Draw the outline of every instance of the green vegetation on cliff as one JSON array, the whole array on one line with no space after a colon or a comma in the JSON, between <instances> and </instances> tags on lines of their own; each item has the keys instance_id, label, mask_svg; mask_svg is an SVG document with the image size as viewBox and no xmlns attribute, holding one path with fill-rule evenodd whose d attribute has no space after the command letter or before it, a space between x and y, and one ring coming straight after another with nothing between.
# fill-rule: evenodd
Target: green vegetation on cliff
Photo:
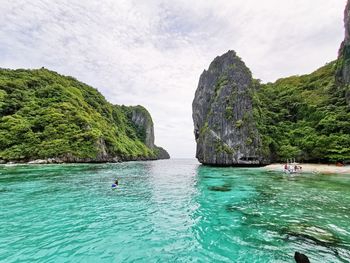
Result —
<instances>
[{"instance_id":1,"label":"green vegetation on cliff","mask_svg":"<svg viewBox=\"0 0 350 263\"><path fill-rule=\"evenodd\" d=\"M97 90L70 77L63 76L46 69L32 70L16 70L0 69L0 159L7 160L25 160L55 157L72 157L80 159L89 159L102 161L108 157L117 157L121 159L154 158L156 154L154 150L146 146L144 142L145 136L144 131L136 127L129 118L133 107L111 105ZM149 114L142 106L137 108L144 110Z\"/></svg>"},{"instance_id":2,"label":"green vegetation on cliff","mask_svg":"<svg viewBox=\"0 0 350 263\"><path fill-rule=\"evenodd\" d=\"M258 125L265 151L270 156L272 161L283 161L288 158L296 158L301 161L318 162L329 162L350 160L350 109L346 101L346 87L336 82L336 78L337 62L332 62L309 75L297 76L281 79L273 83L264 84L259 87L253 96L254 100L254 115Z\"/></svg>"}]
</instances>

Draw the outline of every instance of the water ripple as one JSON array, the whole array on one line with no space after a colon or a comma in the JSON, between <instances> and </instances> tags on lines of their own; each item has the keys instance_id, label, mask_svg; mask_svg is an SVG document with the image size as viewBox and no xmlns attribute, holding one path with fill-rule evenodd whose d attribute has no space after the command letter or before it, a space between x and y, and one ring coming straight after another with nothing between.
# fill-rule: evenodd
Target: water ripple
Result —
<instances>
[{"instance_id":1,"label":"water ripple","mask_svg":"<svg viewBox=\"0 0 350 263\"><path fill-rule=\"evenodd\" d=\"M350 210L349 177L339 176L305 175L291 178L282 174L266 172L260 169L214 168L200 166L192 160L171 160L167 161L125 163L121 164L0 166L0 198L1 202L0 225L0 261L7 262L166 262L291 262L294 252L298 250L308 255L312 261L318 262L321 257L326 262L350 262ZM110 190L113 178L119 178L120 186L117 190Z\"/></svg>"}]
</instances>

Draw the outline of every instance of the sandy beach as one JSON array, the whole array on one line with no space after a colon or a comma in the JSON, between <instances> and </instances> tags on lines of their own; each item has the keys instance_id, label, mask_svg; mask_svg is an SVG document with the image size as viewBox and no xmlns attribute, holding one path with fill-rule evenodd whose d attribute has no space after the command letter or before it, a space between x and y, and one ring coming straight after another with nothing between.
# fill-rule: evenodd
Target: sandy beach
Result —
<instances>
[{"instance_id":1,"label":"sandy beach","mask_svg":"<svg viewBox=\"0 0 350 263\"><path fill-rule=\"evenodd\" d=\"M302 173L311 173L332 174L349 174L350 176L350 168L349 164L348 166L339 167L335 165L319 164L299 164L297 165L302 167ZM284 167L284 164L273 164L263 167L267 170L272 171L283 171Z\"/></svg>"}]
</instances>

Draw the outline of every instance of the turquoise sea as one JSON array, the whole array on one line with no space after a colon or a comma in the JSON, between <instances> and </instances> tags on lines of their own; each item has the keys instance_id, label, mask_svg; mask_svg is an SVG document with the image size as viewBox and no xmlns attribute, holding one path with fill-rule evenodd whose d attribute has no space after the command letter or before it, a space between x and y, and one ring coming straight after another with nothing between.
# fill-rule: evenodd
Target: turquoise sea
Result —
<instances>
[{"instance_id":1,"label":"turquoise sea","mask_svg":"<svg viewBox=\"0 0 350 263\"><path fill-rule=\"evenodd\" d=\"M350 262L350 175L316 175L312 174L291 176L276 172L268 172L261 168L214 168L201 166L194 160L174 160L112 164L25 165L11 166L0 166L0 262L15 262L294 262L293 256L295 251L303 252L314 262ZM118 178L121 186L116 190L111 190L113 178Z\"/></svg>"}]
</instances>

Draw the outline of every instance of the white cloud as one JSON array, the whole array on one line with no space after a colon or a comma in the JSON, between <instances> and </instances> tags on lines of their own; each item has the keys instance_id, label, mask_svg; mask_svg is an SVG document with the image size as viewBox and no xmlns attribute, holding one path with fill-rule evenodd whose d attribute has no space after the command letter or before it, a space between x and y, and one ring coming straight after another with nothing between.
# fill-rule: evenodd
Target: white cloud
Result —
<instances>
[{"instance_id":1,"label":"white cloud","mask_svg":"<svg viewBox=\"0 0 350 263\"><path fill-rule=\"evenodd\" d=\"M121 104L140 104L149 109L155 122L156 142L167 149L173 157L194 157L195 145L192 131L191 104L200 74L214 58L230 49L236 50L253 72L255 77L268 82L287 75L307 73L336 58L338 48L343 37L343 26L342 19L345 0L296 0L292 1L270 0L261 1L251 0L191 0L176 0L172 1L158 0L133 1L121 0L58 1L50 0L0 0L0 66L12 68L35 68L43 66L67 75L71 75L99 89L111 102Z\"/></svg>"}]
</instances>

